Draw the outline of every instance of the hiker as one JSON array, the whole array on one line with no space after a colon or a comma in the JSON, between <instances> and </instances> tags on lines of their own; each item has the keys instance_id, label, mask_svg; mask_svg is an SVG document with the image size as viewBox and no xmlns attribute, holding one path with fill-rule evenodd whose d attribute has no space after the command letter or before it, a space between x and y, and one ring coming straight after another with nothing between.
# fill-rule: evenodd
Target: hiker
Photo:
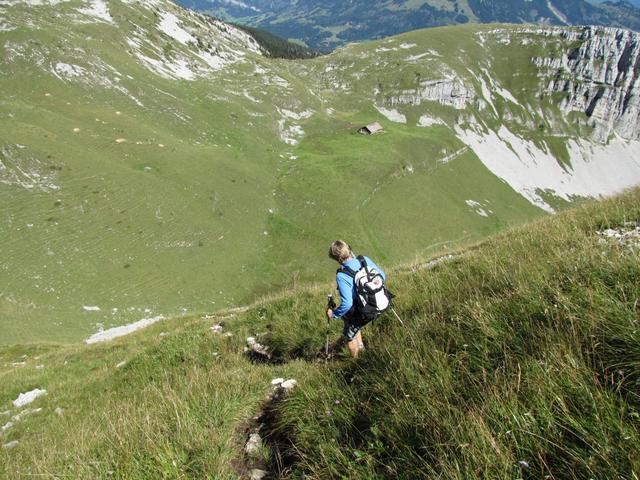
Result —
<instances>
[{"instance_id":1,"label":"hiker","mask_svg":"<svg viewBox=\"0 0 640 480\"><path fill-rule=\"evenodd\" d=\"M330 307L326 312L328 319L342 319L344 323L343 333L352 357L356 358L360 350L364 348L362 337L361 328L390 306L390 295L384 287L385 274L371 259L365 256L355 257L349 245L341 240L335 240L329 250L329 257L341 264L335 275L340 296L340 304L334 312ZM372 293L378 300L381 291L383 296L381 308L370 305L363 307L358 298L358 293L355 280L357 275L361 275L367 278L376 280L379 286L378 293ZM361 311L364 307L365 311Z\"/></svg>"}]
</instances>

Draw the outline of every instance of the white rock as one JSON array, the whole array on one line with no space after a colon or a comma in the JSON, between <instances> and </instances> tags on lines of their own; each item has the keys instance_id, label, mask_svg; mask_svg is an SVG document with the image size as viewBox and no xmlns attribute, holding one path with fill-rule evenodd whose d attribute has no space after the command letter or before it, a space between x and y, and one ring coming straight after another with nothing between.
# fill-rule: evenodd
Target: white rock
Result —
<instances>
[{"instance_id":1,"label":"white rock","mask_svg":"<svg viewBox=\"0 0 640 480\"><path fill-rule=\"evenodd\" d=\"M391 96L389 100L392 105L419 105L424 101L432 101L458 109L464 109L475 97L475 91L465 85L454 73L453 72L441 79L423 81L418 88L411 90L403 90L399 94Z\"/></svg>"},{"instance_id":2,"label":"white rock","mask_svg":"<svg viewBox=\"0 0 640 480\"><path fill-rule=\"evenodd\" d=\"M250 480L261 480L265 478L267 474L267 472L263 470L259 469L252 469L250 472Z\"/></svg>"},{"instance_id":3,"label":"white rock","mask_svg":"<svg viewBox=\"0 0 640 480\"><path fill-rule=\"evenodd\" d=\"M376 109L389 120L396 123L400 123L407 124L406 116L395 109L388 109L379 106L375 106Z\"/></svg>"},{"instance_id":4,"label":"white rock","mask_svg":"<svg viewBox=\"0 0 640 480\"><path fill-rule=\"evenodd\" d=\"M116 366L117 369L124 367L127 363L126 361L121 361L123 362L118 363Z\"/></svg>"},{"instance_id":5,"label":"white rock","mask_svg":"<svg viewBox=\"0 0 640 480\"><path fill-rule=\"evenodd\" d=\"M541 146L532 141L516 135L504 125L497 131L483 131L476 128L465 130L459 127L454 128L458 138L470 148L493 174L503 180L533 204L550 213L555 212L539 192L546 192L570 202L574 196L595 197L612 195L639 184L640 180L640 141L625 141L621 139L614 139L607 145L600 145L584 140L567 142L567 148L572 164L567 168L563 167L553 155L547 145Z\"/></svg>"},{"instance_id":6,"label":"white rock","mask_svg":"<svg viewBox=\"0 0 640 480\"><path fill-rule=\"evenodd\" d=\"M257 433L251 433L244 449L245 453L249 455L253 455L257 454L262 445L262 440L261 436Z\"/></svg>"},{"instance_id":7,"label":"white rock","mask_svg":"<svg viewBox=\"0 0 640 480\"><path fill-rule=\"evenodd\" d=\"M254 352L264 356L270 357L270 354L267 346L263 345L256 341L257 340L253 337L248 337L246 341L247 341L248 348Z\"/></svg>"},{"instance_id":8,"label":"white rock","mask_svg":"<svg viewBox=\"0 0 640 480\"><path fill-rule=\"evenodd\" d=\"M281 383L280 387L286 391L289 391L293 389L297 385L297 381L294 379L290 379Z\"/></svg>"},{"instance_id":9,"label":"white rock","mask_svg":"<svg viewBox=\"0 0 640 480\"><path fill-rule=\"evenodd\" d=\"M12 401L14 407L19 408L31 403L37 398L47 393L46 390L37 388L28 392L19 394L16 400Z\"/></svg>"},{"instance_id":10,"label":"white rock","mask_svg":"<svg viewBox=\"0 0 640 480\"><path fill-rule=\"evenodd\" d=\"M94 334L84 341L86 344L90 344L108 341L121 336L127 335L143 328L145 328L165 318L164 316L157 316L155 317L143 319L133 323L101 331Z\"/></svg>"},{"instance_id":11,"label":"white rock","mask_svg":"<svg viewBox=\"0 0 640 480\"><path fill-rule=\"evenodd\" d=\"M284 378L276 378L271 381L271 384L275 386L278 385L282 384L285 381Z\"/></svg>"},{"instance_id":12,"label":"white rock","mask_svg":"<svg viewBox=\"0 0 640 480\"><path fill-rule=\"evenodd\" d=\"M18 439L5 444L3 444L3 448L8 450L13 448L17 446L19 443Z\"/></svg>"},{"instance_id":13,"label":"white rock","mask_svg":"<svg viewBox=\"0 0 640 480\"><path fill-rule=\"evenodd\" d=\"M59 416L63 416L64 414L64 409L60 407L57 407L54 411L55 414Z\"/></svg>"},{"instance_id":14,"label":"white rock","mask_svg":"<svg viewBox=\"0 0 640 480\"><path fill-rule=\"evenodd\" d=\"M39 408L35 409L26 409L23 411L15 415L11 418L12 422L17 422L21 420L24 416L30 415L34 413L38 413L42 411L42 408Z\"/></svg>"},{"instance_id":15,"label":"white rock","mask_svg":"<svg viewBox=\"0 0 640 480\"><path fill-rule=\"evenodd\" d=\"M0 433L4 433L5 432L14 426L14 422L10 422L12 421L8 422L0 428Z\"/></svg>"}]
</instances>

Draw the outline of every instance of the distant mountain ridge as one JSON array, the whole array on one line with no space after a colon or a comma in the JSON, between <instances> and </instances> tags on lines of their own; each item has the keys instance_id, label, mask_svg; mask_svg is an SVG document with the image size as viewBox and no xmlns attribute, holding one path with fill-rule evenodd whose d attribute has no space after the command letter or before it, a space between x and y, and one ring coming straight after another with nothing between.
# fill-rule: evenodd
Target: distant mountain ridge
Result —
<instances>
[{"instance_id":1,"label":"distant mountain ridge","mask_svg":"<svg viewBox=\"0 0 640 480\"><path fill-rule=\"evenodd\" d=\"M556 25L596 25L620 27L636 30L640 29L640 8L625 0L604 2L596 4L583 0L517 0L506 2L498 0L370 0L328 0L321 2L314 0L301 0L294 2L279 0L178 0L182 5L229 20L265 29L284 38L297 39L314 48L331 49L350 42L381 38L420 28L469 23L536 23Z\"/></svg>"}]
</instances>

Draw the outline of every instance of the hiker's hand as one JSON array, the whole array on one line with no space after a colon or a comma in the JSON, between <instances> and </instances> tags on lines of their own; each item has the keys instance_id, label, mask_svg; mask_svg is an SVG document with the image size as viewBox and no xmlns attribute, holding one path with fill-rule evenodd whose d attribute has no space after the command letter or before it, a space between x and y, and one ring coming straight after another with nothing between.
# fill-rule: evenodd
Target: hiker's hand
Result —
<instances>
[{"instance_id":1,"label":"hiker's hand","mask_svg":"<svg viewBox=\"0 0 640 480\"><path fill-rule=\"evenodd\" d=\"M332 319L333 317L333 311L331 309L327 309L326 314L328 319Z\"/></svg>"}]
</instances>

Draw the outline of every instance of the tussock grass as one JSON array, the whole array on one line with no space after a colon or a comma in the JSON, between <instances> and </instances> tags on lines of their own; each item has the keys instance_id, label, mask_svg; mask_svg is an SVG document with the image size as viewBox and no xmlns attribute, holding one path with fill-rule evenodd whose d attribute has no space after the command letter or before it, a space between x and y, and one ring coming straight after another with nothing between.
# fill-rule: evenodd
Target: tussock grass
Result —
<instances>
[{"instance_id":1,"label":"tussock grass","mask_svg":"<svg viewBox=\"0 0 640 480\"><path fill-rule=\"evenodd\" d=\"M321 357L326 323L322 316L329 285L294 286L289 293L272 294L245 310L222 312L209 318L187 317L157 324L142 332L104 345L84 346L37 345L0 349L0 411L4 410L19 393L39 386L49 392L33 404L43 411L24 418L0 438L1 442L21 441L13 450L0 449L0 477L89 478L236 478L248 475L242 449L249 424L264 406L272 377L297 378L300 387L272 408L265 431L272 435L261 452L282 477L299 478L580 478L637 478L640 471L640 344L638 337L640 285L639 250L600 238L596 231L640 220L640 189L614 199L590 204L496 236L431 269L413 267L390 269L390 289L398 294L396 308L405 325L386 314L364 330L366 350L356 362L343 355L326 364ZM252 334L273 352L272 363L252 363L242 352L245 338ZM209 329L219 321L230 338ZM331 324L331 339L340 336L341 324ZM26 354L25 366L13 368L10 364ZM66 409L61 417L53 412L56 406Z\"/></svg>"},{"instance_id":2,"label":"tussock grass","mask_svg":"<svg viewBox=\"0 0 640 480\"><path fill-rule=\"evenodd\" d=\"M497 236L457 260L411 274L397 275L390 287L400 293L396 305L407 326L403 329L390 315L368 328L369 348L358 361L319 376L282 409L281 427L289 430L298 460L292 467L292 476L370 478L397 476L404 478L636 478L640 471L638 375L640 371L640 343L638 339L638 299L640 295L640 267L638 252L609 242L602 243L595 231L640 219L639 191L620 198L588 206ZM302 347L304 337L291 344L291 352ZM290 340L285 334L274 340L277 344Z\"/></svg>"}]
</instances>

